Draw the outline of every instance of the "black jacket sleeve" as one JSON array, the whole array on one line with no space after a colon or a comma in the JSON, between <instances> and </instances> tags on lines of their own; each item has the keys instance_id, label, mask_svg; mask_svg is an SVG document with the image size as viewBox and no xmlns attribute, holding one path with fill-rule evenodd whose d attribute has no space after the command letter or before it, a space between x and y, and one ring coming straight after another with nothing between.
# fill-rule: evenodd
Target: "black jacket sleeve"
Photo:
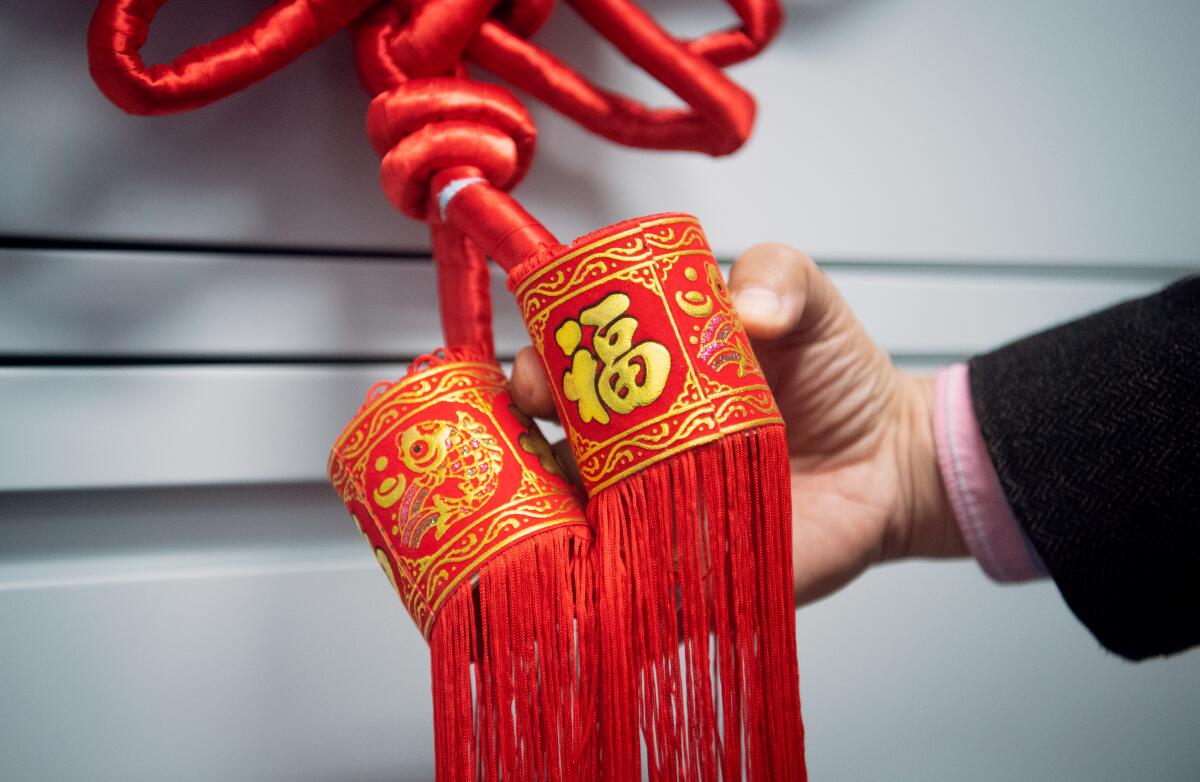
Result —
<instances>
[{"instance_id":1,"label":"black jacket sleeve","mask_svg":"<svg viewBox=\"0 0 1200 782\"><path fill-rule=\"evenodd\" d=\"M1200 277L1191 277L1164 290L1022 340L970 360L970 386L981 431L1014 514L1047 567L1068 605L1104 646L1133 660L1179 651L1200 642Z\"/></svg>"}]
</instances>

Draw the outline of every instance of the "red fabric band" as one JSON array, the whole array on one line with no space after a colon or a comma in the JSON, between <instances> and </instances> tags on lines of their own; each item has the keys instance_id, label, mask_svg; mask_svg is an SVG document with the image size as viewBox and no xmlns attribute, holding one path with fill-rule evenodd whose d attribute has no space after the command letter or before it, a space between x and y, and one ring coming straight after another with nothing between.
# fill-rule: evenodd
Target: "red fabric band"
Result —
<instances>
[{"instance_id":1,"label":"red fabric band","mask_svg":"<svg viewBox=\"0 0 1200 782\"><path fill-rule=\"evenodd\" d=\"M624 222L587 236L541 260L513 270L509 282L549 378L557 408L589 494L668 457L730 433L782 421L700 227L694 218L671 213Z\"/></svg>"},{"instance_id":2,"label":"red fabric band","mask_svg":"<svg viewBox=\"0 0 1200 782\"><path fill-rule=\"evenodd\" d=\"M574 525L587 537L580 495L565 481L549 447L532 422L515 408L507 391L505 377L496 364L435 359L416 363L407 377L378 389L336 442L329 461L329 476L421 632L428 638L442 604L457 586L474 578L483 564L519 540L549 529Z\"/></svg>"}]
</instances>

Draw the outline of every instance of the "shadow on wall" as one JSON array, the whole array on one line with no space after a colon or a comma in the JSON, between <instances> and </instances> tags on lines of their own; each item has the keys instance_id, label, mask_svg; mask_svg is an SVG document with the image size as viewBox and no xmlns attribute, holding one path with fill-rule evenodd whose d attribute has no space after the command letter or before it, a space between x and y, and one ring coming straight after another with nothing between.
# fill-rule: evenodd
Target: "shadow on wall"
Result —
<instances>
[{"instance_id":1,"label":"shadow on wall","mask_svg":"<svg viewBox=\"0 0 1200 782\"><path fill-rule=\"evenodd\" d=\"M354 236L354 244L412 250L429 246L424 227L395 213L378 187L378 159L363 133L367 98L355 79L347 35L337 35L269 79L214 105L181 115L151 118L126 116L100 96L86 71L85 33L96 0L68 0L52 4L9 4L0 11L0 69L23 76L0 81L0 106L21 108L0 113L0 172L8 183L0 191L0 231L65 236L246 241L327 246ZM625 214L610 192L613 175L585 153L588 133L522 94L542 129L542 142L528 182L517 192L536 193L540 203L565 204L579 215ZM537 41L603 85L619 86L656 105L678 105L678 99L631 66L562 2ZM143 53L148 62L160 62L246 23L258 9L232 3L212 5L174 2L163 6ZM646 7L669 29L686 35L732 23L733 15L718 1L700 4L678 0L651 0ZM832 26L868 1L786 2L785 44Z\"/></svg>"},{"instance_id":2,"label":"shadow on wall","mask_svg":"<svg viewBox=\"0 0 1200 782\"><path fill-rule=\"evenodd\" d=\"M24 77L0 81L0 106L21 106L21 111L0 111L0 169L8 183L0 192L0 231L56 235L267 242L294 245L333 245L337 236L370 237L361 243L408 250L428 246L423 228L396 214L378 187L378 159L364 132L367 97L356 82L347 35L339 35L248 90L200 110L167 117L130 117L106 102L87 73L85 35L95 0L68 0L52 4L9 4L0 13L0 67ZM144 52L149 62L171 59L190 46L232 30L250 18L242 4L224 3L214 11L208 4L168 3L158 16Z\"/></svg>"}]
</instances>

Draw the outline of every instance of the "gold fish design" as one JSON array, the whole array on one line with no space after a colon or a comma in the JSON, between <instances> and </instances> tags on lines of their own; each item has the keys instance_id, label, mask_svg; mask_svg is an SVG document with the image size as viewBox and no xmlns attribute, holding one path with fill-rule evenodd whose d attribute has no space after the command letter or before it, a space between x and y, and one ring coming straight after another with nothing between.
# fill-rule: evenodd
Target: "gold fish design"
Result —
<instances>
[{"instance_id":1,"label":"gold fish design","mask_svg":"<svg viewBox=\"0 0 1200 782\"><path fill-rule=\"evenodd\" d=\"M441 420L423 421L406 429L395 438L397 454L405 470L385 479L376 490L374 500L382 507L395 507L393 532L405 546L416 549L428 531L433 529L438 538L455 522L467 516L484 505L497 490L504 451L487 427L460 411L455 422Z\"/></svg>"}]
</instances>

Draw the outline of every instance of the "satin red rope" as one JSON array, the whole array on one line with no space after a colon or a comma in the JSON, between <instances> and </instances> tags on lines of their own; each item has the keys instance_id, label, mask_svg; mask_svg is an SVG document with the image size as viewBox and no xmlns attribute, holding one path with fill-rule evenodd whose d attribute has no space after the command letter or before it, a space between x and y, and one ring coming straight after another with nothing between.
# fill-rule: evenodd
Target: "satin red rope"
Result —
<instances>
[{"instance_id":1,"label":"satin red rope","mask_svg":"<svg viewBox=\"0 0 1200 782\"><path fill-rule=\"evenodd\" d=\"M215 40L189 49L169 64L145 65L139 52L147 39L151 22L166 0L103 0L96 9L88 33L89 70L101 91L120 108L132 114L163 114L199 108L242 89L273 73L350 23L378 0L283 0L267 8L245 27Z\"/></svg>"},{"instance_id":2,"label":"satin red rope","mask_svg":"<svg viewBox=\"0 0 1200 782\"><path fill-rule=\"evenodd\" d=\"M773 37L782 19L778 0L727 0L741 24L686 42L673 37L630 0L568 0L589 24L683 101L683 108L655 108L600 87L528 39L554 10L552 0L280 0L236 32L187 50L171 63L146 65L139 54L154 16L166 0L101 0L88 34L89 67L95 81L112 102L134 114L160 114L198 108L242 89L278 70L340 29L351 27L359 78L374 97L368 111L368 132L382 158L381 177L385 192L400 211L431 223L447 346L491 351L490 310L486 281L487 255L508 270L556 240L506 193L528 172L536 142L536 129L527 111L505 87L469 80L465 62L473 61L604 137L631 146L728 154L744 143L754 119L754 100L720 70L755 54Z\"/></svg>"}]
</instances>

